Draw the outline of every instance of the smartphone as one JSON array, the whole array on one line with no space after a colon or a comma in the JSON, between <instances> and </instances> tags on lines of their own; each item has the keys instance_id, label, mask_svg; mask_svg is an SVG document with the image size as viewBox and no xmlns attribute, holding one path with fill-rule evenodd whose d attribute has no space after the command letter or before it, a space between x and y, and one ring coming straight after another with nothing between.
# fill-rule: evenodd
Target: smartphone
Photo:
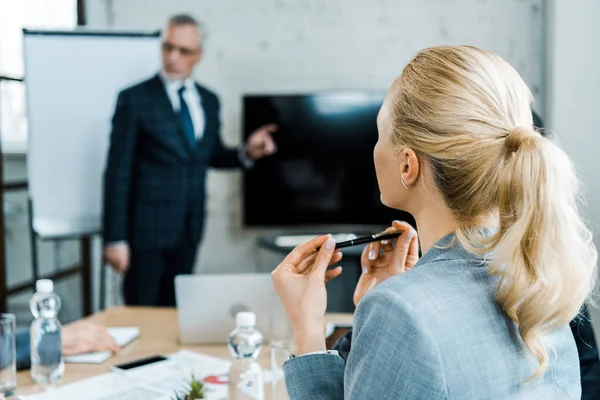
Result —
<instances>
[{"instance_id":1,"label":"smartphone","mask_svg":"<svg viewBox=\"0 0 600 400\"><path fill-rule=\"evenodd\" d=\"M157 355L146 358L137 360L132 362L115 365L111 367L111 369L128 370L144 366L158 362L168 360L165 356Z\"/></svg>"}]
</instances>

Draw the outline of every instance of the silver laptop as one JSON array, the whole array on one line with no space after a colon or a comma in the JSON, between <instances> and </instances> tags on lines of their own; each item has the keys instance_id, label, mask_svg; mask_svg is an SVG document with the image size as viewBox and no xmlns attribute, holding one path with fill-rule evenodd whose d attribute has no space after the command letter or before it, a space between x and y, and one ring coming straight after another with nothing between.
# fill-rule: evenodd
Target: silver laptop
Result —
<instances>
[{"instance_id":1,"label":"silver laptop","mask_svg":"<svg viewBox=\"0 0 600 400\"><path fill-rule=\"evenodd\" d=\"M235 328L235 317L238 312L249 311L256 313L257 328L262 334L265 342L269 341L275 336L287 336L291 331L288 318L284 312L279 299L275 292L270 273L249 274L213 274L181 275L175 277L175 284L180 340L181 344L221 344L226 343L230 332Z\"/></svg>"}]
</instances>

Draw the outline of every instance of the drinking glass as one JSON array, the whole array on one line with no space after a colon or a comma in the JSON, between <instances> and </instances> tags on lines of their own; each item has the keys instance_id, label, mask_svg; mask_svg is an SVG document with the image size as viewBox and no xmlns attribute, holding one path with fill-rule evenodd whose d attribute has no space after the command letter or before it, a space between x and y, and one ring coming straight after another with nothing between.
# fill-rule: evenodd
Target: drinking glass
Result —
<instances>
[{"instance_id":1,"label":"drinking glass","mask_svg":"<svg viewBox=\"0 0 600 400\"><path fill-rule=\"evenodd\" d=\"M6 396L10 394L15 390L17 382L16 355L16 318L14 314L0 314L0 393Z\"/></svg>"},{"instance_id":2,"label":"drinking glass","mask_svg":"<svg viewBox=\"0 0 600 400\"><path fill-rule=\"evenodd\" d=\"M271 340L270 345L272 379L271 383L272 387L272 400L289 400L288 396L283 373L283 364L289 359L290 355L295 353L295 344L293 338L289 339L283 340Z\"/></svg>"}]
</instances>

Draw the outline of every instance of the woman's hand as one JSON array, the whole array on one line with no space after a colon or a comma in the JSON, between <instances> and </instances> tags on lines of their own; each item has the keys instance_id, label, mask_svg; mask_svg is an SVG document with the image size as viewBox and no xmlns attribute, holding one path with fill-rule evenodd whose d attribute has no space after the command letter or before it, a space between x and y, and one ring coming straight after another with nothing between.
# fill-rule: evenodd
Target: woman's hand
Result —
<instances>
[{"instance_id":1,"label":"woman's hand","mask_svg":"<svg viewBox=\"0 0 600 400\"><path fill-rule=\"evenodd\" d=\"M85 321L77 321L63 326L62 339L62 351L63 355L67 356L99 351L109 351L116 353L121 350L110 335L105 327Z\"/></svg>"},{"instance_id":2,"label":"woman's hand","mask_svg":"<svg viewBox=\"0 0 600 400\"><path fill-rule=\"evenodd\" d=\"M272 278L277 292L290 319L296 338L297 354L326 350L324 330L325 321L324 317L327 304L327 296L325 283L341 274L341 266L327 271L328 266L339 261L342 257L341 252L335 250L335 242L331 235L326 235L318 237L298 246L291 252L285 258L272 273Z\"/></svg>"},{"instance_id":3,"label":"woman's hand","mask_svg":"<svg viewBox=\"0 0 600 400\"><path fill-rule=\"evenodd\" d=\"M389 232L403 230L402 234L397 239L372 243L364 248L361 258L362 273L354 293L354 304L357 305L364 296L379 283L389 278L412 268L418 260L418 240L417 233L411 225L405 222L394 221L391 226L385 230L385 233Z\"/></svg>"}]
</instances>

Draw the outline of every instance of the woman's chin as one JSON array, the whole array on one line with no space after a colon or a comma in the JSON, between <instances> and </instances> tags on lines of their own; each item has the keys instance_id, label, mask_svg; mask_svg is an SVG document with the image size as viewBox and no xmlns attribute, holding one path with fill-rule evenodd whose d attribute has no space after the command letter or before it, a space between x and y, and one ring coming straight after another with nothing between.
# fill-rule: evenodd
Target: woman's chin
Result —
<instances>
[{"instance_id":1,"label":"woman's chin","mask_svg":"<svg viewBox=\"0 0 600 400\"><path fill-rule=\"evenodd\" d=\"M380 196L380 200L383 205L389 208L401 211L409 212L404 208L404 206L397 201L394 201L388 198L386 198L382 193Z\"/></svg>"},{"instance_id":2,"label":"woman's chin","mask_svg":"<svg viewBox=\"0 0 600 400\"><path fill-rule=\"evenodd\" d=\"M382 194L380 194L380 200L383 205L390 208L396 208L398 207L394 205L394 202L390 201L391 200Z\"/></svg>"}]
</instances>

